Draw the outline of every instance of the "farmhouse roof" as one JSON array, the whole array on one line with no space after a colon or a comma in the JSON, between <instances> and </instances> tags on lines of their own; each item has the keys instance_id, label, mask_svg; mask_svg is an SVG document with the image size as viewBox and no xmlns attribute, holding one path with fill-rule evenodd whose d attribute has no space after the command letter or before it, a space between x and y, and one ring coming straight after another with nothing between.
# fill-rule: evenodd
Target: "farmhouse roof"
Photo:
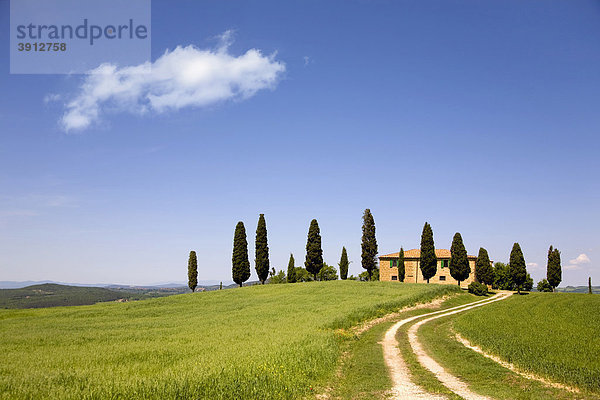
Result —
<instances>
[{"instance_id":1,"label":"farmhouse roof","mask_svg":"<svg viewBox=\"0 0 600 400\"><path fill-rule=\"evenodd\" d=\"M411 249L404 251L404 255L405 259L420 259L420 249ZM442 259L450 258L451 254L450 250L446 249L435 249L435 253L437 258ZM389 254L380 256L379 259L385 259L389 258L391 259L399 257L399 252ZM468 259L476 259L477 257L472 255L468 255Z\"/></svg>"}]
</instances>

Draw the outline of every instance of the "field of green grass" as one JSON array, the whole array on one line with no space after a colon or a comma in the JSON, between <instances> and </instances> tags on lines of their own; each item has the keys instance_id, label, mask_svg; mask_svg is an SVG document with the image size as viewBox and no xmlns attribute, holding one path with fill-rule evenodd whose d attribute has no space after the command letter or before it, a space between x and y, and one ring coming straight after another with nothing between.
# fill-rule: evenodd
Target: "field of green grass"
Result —
<instances>
[{"instance_id":1,"label":"field of green grass","mask_svg":"<svg viewBox=\"0 0 600 400\"><path fill-rule=\"evenodd\" d=\"M578 387L595 394L600 394L600 295L554 293L533 293L525 296L513 296L506 300L465 312L454 319L454 329L471 341L490 353L497 355L523 369L565 384Z\"/></svg>"},{"instance_id":2,"label":"field of green grass","mask_svg":"<svg viewBox=\"0 0 600 400\"><path fill-rule=\"evenodd\" d=\"M0 361L0 398L86 399L149 399L206 398L214 399L299 398L311 393L331 378L347 335L340 333L340 328L347 328L367 319L383 315L402 307L460 290L452 285L421 285L380 282L333 281L247 287L239 289L181 295L129 303L107 303L90 306L19 310L0 310L0 339L3 355Z\"/></svg>"}]
</instances>

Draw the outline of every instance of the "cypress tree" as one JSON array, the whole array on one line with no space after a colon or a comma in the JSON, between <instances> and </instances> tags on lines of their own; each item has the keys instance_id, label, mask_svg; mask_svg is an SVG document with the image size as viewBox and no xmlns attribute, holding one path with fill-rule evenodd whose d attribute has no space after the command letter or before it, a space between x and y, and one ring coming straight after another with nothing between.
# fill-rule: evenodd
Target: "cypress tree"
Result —
<instances>
[{"instance_id":1,"label":"cypress tree","mask_svg":"<svg viewBox=\"0 0 600 400\"><path fill-rule=\"evenodd\" d=\"M510 277L513 283L517 288L519 295L521 287L525 282L527 275L526 266L523 254L519 244L518 243L514 243L512 250L510 254L509 269Z\"/></svg>"},{"instance_id":2,"label":"cypress tree","mask_svg":"<svg viewBox=\"0 0 600 400\"><path fill-rule=\"evenodd\" d=\"M197 259L196 252L194 251L190 251L188 263L188 285L192 292L194 292L196 287L197 287Z\"/></svg>"},{"instance_id":3,"label":"cypress tree","mask_svg":"<svg viewBox=\"0 0 600 400\"><path fill-rule=\"evenodd\" d=\"M372 271L377 268L377 263L376 256L378 251L375 233L375 226L374 219L371 213L370 209L365 209L363 216L362 237L361 247L362 251L361 258L362 266L368 273L369 280L371 280Z\"/></svg>"},{"instance_id":4,"label":"cypress tree","mask_svg":"<svg viewBox=\"0 0 600 400\"><path fill-rule=\"evenodd\" d=\"M247 241L245 228L243 222L239 221L237 224L235 229L232 260L232 273L233 281L241 287L245 281L249 279L250 275L250 265L248 257Z\"/></svg>"},{"instance_id":5,"label":"cypress tree","mask_svg":"<svg viewBox=\"0 0 600 400\"><path fill-rule=\"evenodd\" d=\"M562 279L562 274L560 254L559 250L550 246L548 253L547 274L547 279L553 290L559 285Z\"/></svg>"},{"instance_id":6,"label":"cypress tree","mask_svg":"<svg viewBox=\"0 0 600 400\"><path fill-rule=\"evenodd\" d=\"M588 277L588 294L593 294L591 281L591 277Z\"/></svg>"},{"instance_id":7,"label":"cypress tree","mask_svg":"<svg viewBox=\"0 0 600 400\"><path fill-rule=\"evenodd\" d=\"M307 240L306 249L305 267L308 272L313 275L315 282L317 279L317 275L323 265L321 238L319 226L317 220L313 219L310 224Z\"/></svg>"},{"instance_id":8,"label":"cypress tree","mask_svg":"<svg viewBox=\"0 0 600 400\"><path fill-rule=\"evenodd\" d=\"M468 256L461 236L458 232L454 235L451 247L451 256L449 264L449 268L451 276L458 281L458 285L469 277L471 270L468 259Z\"/></svg>"},{"instance_id":9,"label":"cypress tree","mask_svg":"<svg viewBox=\"0 0 600 400\"><path fill-rule=\"evenodd\" d=\"M401 248L399 253L398 270L398 278L400 282L404 282L405 276L405 270L404 251L402 247Z\"/></svg>"},{"instance_id":10,"label":"cypress tree","mask_svg":"<svg viewBox=\"0 0 600 400\"><path fill-rule=\"evenodd\" d=\"M256 232L255 249L255 268L261 284L264 284L269 274L269 252L267 238L267 229L264 214L260 214Z\"/></svg>"},{"instance_id":11,"label":"cypress tree","mask_svg":"<svg viewBox=\"0 0 600 400\"><path fill-rule=\"evenodd\" d=\"M338 263L340 274L340 279L345 280L347 279L349 264L347 253L345 247L343 247L339 264Z\"/></svg>"},{"instance_id":12,"label":"cypress tree","mask_svg":"<svg viewBox=\"0 0 600 400\"><path fill-rule=\"evenodd\" d=\"M494 281L494 271L490 261L488 253L486 249L480 247L476 263L475 276L477 281L484 284L489 285L493 285Z\"/></svg>"},{"instance_id":13,"label":"cypress tree","mask_svg":"<svg viewBox=\"0 0 600 400\"><path fill-rule=\"evenodd\" d=\"M437 259L435 252L433 233L431 226L426 222L424 226L421 239L420 256L420 268L424 278L429 284L429 279L435 275L437 271Z\"/></svg>"},{"instance_id":14,"label":"cypress tree","mask_svg":"<svg viewBox=\"0 0 600 400\"><path fill-rule=\"evenodd\" d=\"M296 278L295 264L295 260L292 253L291 252L288 264L287 275L287 282L290 283L294 283L297 281Z\"/></svg>"}]
</instances>

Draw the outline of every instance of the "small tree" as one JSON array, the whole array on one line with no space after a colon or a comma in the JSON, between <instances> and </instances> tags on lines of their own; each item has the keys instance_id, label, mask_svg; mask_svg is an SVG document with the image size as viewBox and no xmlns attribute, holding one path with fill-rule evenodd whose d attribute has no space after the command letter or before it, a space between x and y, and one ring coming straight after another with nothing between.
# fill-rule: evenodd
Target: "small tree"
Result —
<instances>
[{"instance_id":1,"label":"small tree","mask_svg":"<svg viewBox=\"0 0 600 400\"><path fill-rule=\"evenodd\" d=\"M559 250L550 246L548 253L547 272L547 281L551 286L553 290L559 285L562 279L561 259Z\"/></svg>"},{"instance_id":2,"label":"small tree","mask_svg":"<svg viewBox=\"0 0 600 400\"><path fill-rule=\"evenodd\" d=\"M337 280L338 278L336 269L332 266L325 263L323 263L323 265L321 269L318 274L318 280L320 281L324 281Z\"/></svg>"},{"instance_id":3,"label":"small tree","mask_svg":"<svg viewBox=\"0 0 600 400\"><path fill-rule=\"evenodd\" d=\"M480 248L476 262L475 275L476 280L481 283L488 285L493 285L494 281L494 272L487 250L483 248Z\"/></svg>"},{"instance_id":4,"label":"small tree","mask_svg":"<svg viewBox=\"0 0 600 400\"><path fill-rule=\"evenodd\" d=\"M295 272L296 283L297 282L309 282L313 280L312 276L305 268L301 267L296 267L294 272Z\"/></svg>"},{"instance_id":5,"label":"small tree","mask_svg":"<svg viewBox=\"0 0 600 400\"><path fill-rule=\"evenodd\" d=\"M361 249L362 250L361 257L361 261L362 267L368 272L369 281L373 270L377 268L377 262L376 257L378 250L375 232L375 226L374 219L371 213L370 209L365 209L363 216L362 236Z\"/></svg>"},{"instance_id":6,"label":"small tree","mask_svg":"<svg viewBox=\"0 0 600 400\"><path fill-rule=\"evenodd\" d=\"M509 267L510 276L513 283L516 287L519 294L522 286L525 282L527 278L526 266L523 254L519 244L518 243L514 243L510 256Z\"/></svg>"},{"instance_id":7,"label":"small tree","mask_svg":"<svg viewBox=\"0 0 600 400\"><path fill-rule=\"evenodd\" d=\"M317 275L322 267L323 263L320 231L318 223L316 219L313 219L310 224L306 247L306 252L305 267L308 272L313 275L314 280L317 280Z\"/></svg>"},{"instance_id":8,"label":"small tree","mask_svg":"<svg viewBox=\"0 0 600 400\"><path fill-rule=\"evenodd\" d=\"M196 252L194 251L190 251L188 263L188 285L192 292L194 292L196 287L197 287L197 259Z\"/></svg>"},{"instance_id":9,"label":"small tree","mask_svg":"<svg viewBox=\"0 0 600 400\"><path fill-rule=\"evenodd\" d=\"M468 259L468 256L461 236L458 232L454 235L451 247L451 256L449 266L451 276L458 281L458 285L469 277L471 270Z\"/></svg>"},{"instance_id":10,"label":"small tree","mask_svg":"<svg viewBox=\"0 0 600 400\"><path fill-rule=\"evenodd\" d=\"M588 277L588 292L589 294L593 294L591 281L591 277Z\"/></svg>"},{"instance_id":11,"label":"small tree","mask_svg":"<svg viewBox=\"0 0 600 400\"><path fill-rule=\"evenodd\" d=\"M348 272L349 264L346 248L344 247L343 246L342 250L340 262L338 264L340 273L340 277L342 280L346 280Z\"/></svg>"},{"instance_id":12,"label":"small tree","mask_svg":"<svg viewBox=\"0 0 600 400\"><path fill-rule=\"evenodd\" d=\"M379 281L379 269L373 269L370 278L367 271L365 271L359 274L358 279L360 281Z\"/></svg>"},{"instance_id":13,"label":"small tree","mask_svg":"<svg viewBox=\"0 0 600 400\"><path fill-rule=\"evenodd\" d=\"M496 262L494 266L494 279L493 288L503 290L514 290L514 286L512 282L508 265L504 263L500 262Z\"/></svg>"},{"instance_id":14,"label":"small tree","mask_svg":"<svg viewBox=\"0 0 600 400\"><path fill-rule=\"evenodd\" d=\"M398 279L400 282L404 282L405 276L405 268L404 251L402 247L401 248L399 253L398 268Z\"/></svg>"},{"instance_id":15,"label":"small tree","mask_svg":"<svg viewBox=\"0 0 600 400\"><path fill-rule=\"evenodd\" d=\"M269 273L269 251L268 247L266 223L265 221L264 214L260 214L256 232L255 249L255 268L260 282L264 285Z\"/></svg>"},{"instance_id":16,"label":"small tree","mask_svg":"<svg viewBox=\"0 0 600 400\"><path fill-rule=\"evenodd\" d=\"M295 266L295 261L292 253L291 252L288 264L287 275L287 282L290 283L294 283L298 280L296 280Z\"/></svg>"},{"instance_id":17,"label":"small tree","mask_svg":"<svg viewBox=\"0 0 600 400\"><path fill-rule=\"evenodd\" d=\"M542 280L538 282L537 287L537 291L540 292L552 292L553 290L552 286L549 283L546 279L542 279Z\"/></svg>"},{"instance_id":18,"label":"small tree","mask_svg":"<svg viewBox=\"0 0 600 400\"><path fill-rule=\"evenodd\" d=\"M250 275L250 265L248 257L247 241L245 228L243 222L239 221L237 224L235 229L232 260L232 275L233 281L241 287L245 281L249 279Z\"/></svg>"},{"instance_id":19,"label":"small tree","mask_svg":"<svg viewBox=\"0 0 600 400\"><path fill-rule=\"evenodd\" d=\"M436 275L437 269L437 258L435 254L435 248L432 227L426 222L424 226L421 239L420 258L420 268L424 278L429 284L429 279Z\"/></svg>"},{"instance_id":20,"label":"small tree","mask_svg":"<svg viewBox=\"0 0 600 400\"><path fill-rule=\"evenodd\" d=\"M280 272L275 273L275 270L273 269L270 274L269 283L272 284L281 284L286 283L286 276L283 270L278 271Z\"/></svg>"},{"instance_id":21,"label":"small tree","mask_svg":"<svg viewBox=\"0 0 600 400\"><path fill-rule=\"evenodd\" d=\"M523 284L523 290L528 291L532 291L534 282L533 279L528 272L526 275L526 278Z\"/></svg>"}]
</instances>

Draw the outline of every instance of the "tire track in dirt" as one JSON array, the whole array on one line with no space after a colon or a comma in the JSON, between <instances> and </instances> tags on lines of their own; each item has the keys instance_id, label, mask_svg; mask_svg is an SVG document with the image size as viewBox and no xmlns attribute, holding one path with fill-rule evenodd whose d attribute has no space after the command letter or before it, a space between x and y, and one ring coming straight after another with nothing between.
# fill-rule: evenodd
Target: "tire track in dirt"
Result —
<instances>
[{"instance_id":1,"label":"tire track in dirt","mask_svg":"<svg viewBox=\"0 0 600 400\"><path fill-rule=\"evenodd\" d=\"M408 331L408 341L419 363L425 368L432 372L441 383L453 392L466 400L490 400L490 398L485 396L480 395L470 390L469 386L458 378L450 373L442 366L427 354L417 335L419 327L433 320L462 312L508 298L511 294L503 293L499 293L491 298L474 303L468 304L460 308L445 310L427 318L422 319L410 327Z\"/></svg>"},{"instance_id":2,"label":"tire track in dirt","mask_svg":"<svg viewBox=\"0 0 600 400\"><path fill-rule=\"evenodd\" d=\"M436 311L403 319L397 322L387 331L381 344L383 348L384 358L389 371L393 384L391 392L393 399L400 399L433 400L446 399L446 397L441 395L429 393L413 382L409 369L400 353L396 336L398 329L404 325L418 319L433 316L431 319L448 314L459 312L465 309L476 307L480 305L484 305L492 301L496 301L492 299L486 299L471 303L443 310Z\"/></svg>"}]
</instances>

